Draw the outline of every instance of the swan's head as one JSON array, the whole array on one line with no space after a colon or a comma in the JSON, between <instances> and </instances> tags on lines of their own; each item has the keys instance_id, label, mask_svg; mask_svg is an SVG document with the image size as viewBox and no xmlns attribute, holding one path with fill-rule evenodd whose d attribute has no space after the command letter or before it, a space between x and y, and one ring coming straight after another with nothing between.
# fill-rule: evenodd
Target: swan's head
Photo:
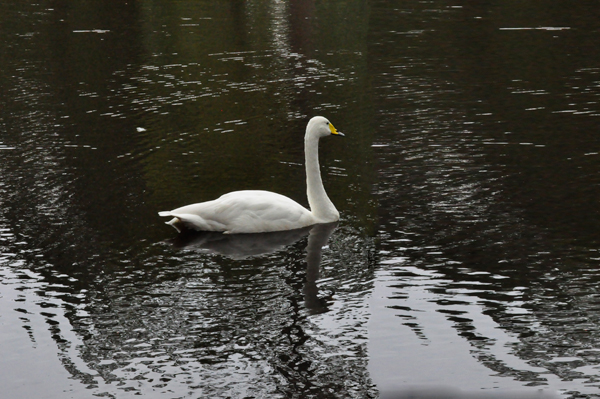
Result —
<instances>
[{"instance_id":1,"label":"swan's head","mask_svg":"<svg viewBox=\"0 0 600 399\"><path fill-rule=\"evenodd\" d=\"M312 118L309 122L307 126L306 132L307 136L315 136L319 138L331 135L344 136L344 134L337 131L335 127L330 123L328 119L321 116L317 116Z\"/></svg>"}]
</instances>

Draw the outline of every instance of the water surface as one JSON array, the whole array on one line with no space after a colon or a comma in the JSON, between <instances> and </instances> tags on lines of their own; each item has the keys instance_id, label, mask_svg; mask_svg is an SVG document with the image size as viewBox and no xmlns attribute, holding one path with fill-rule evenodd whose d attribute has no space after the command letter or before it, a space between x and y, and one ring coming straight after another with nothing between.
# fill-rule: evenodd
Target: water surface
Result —
<instances>
[{"instance_id":1,"label":"water surface","mask_svg":"<svg viewBox=\"0 0 600 399\"><path fill-rule=\"evenodd\" d=\"M69 3L59 1L28 4L13 1L2 5L2 74L0 156L0 255L1 386L10 397L219 397L429 397L445 391L464 397L492 395L540 395L585 398L599 397L600 333L598 326L600 154L599 126L600 60L595 50L599 34L595 12L584 4L478 3L353 1L336 3L306 1ZM321 142L321 165L326 189L343 216L339 225L225 241L220 236L179 236L157 216L157 211L213 198L232 190L254 188L279 192L305 204L302 138L307 120L317 113L328 117L347 137Z\"/></svg>"}]
</instances>

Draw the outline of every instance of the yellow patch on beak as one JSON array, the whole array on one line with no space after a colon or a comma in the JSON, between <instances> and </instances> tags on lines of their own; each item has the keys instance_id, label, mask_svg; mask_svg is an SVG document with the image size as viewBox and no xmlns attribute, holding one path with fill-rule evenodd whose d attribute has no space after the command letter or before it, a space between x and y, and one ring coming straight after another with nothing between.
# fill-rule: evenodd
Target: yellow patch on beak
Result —
<instances>
[{"instance_id":1,"label":"yellow patch on beak","mask_svg":"<svg viewBox=\"0 0 600 399\"><path fill-rule=\"evenodd\" d=\"M329 127L332 134L334 135L338 135L338 133L335 127L330 123L329 122Z\"/></svg>"}]
</instances>

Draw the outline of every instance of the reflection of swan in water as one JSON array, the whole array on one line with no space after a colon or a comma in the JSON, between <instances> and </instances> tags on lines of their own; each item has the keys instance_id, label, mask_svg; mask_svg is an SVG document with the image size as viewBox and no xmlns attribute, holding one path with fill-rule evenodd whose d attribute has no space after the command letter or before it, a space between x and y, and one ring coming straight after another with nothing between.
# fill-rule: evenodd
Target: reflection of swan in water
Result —
<instances>
[{"instance_id":1,"label":"reflection of swan in water","mask_svg":"<svg viewBox=\"0 0 600 399\"><path fill-rule=\"evenodd\" d=\"M320 267L322 256L322 249L327 243L331 235L337 226L337 223L315 225L311 230L308 238L306 262L307 260L306 282L304 288L305 307L313 314L322 313L328 311L327 298L318 298L318 288L316 282L319 278L320 274Z\"/></svg>"},{"instance_id":2,"label":"reflection of swan in water","mask_svg":"<svg viewBox=\"0 0 600 399\"><path fill-rule=\"evenodd\" d=\"M335 223L319 224L301 229L278 232L250 234L225 234L213 232L194 232L188 231L180 233L175 239L168 241L178 248L193 248L208 252L222 254L234 259L242 259L248 257L275 252L299 240L308 233L307 255L306 259L307 263L306 278L304 289L305 306L313 314L327 311L327 299L319 299L318 294L318 288L316 282L320 275L319 271L322 255L322 249L339 223Z\"/></svg>"},{"instance_id":3,"label":"reflection of swan in water","mask_svg":"<svg viewBox=\"0 0 600 399\"><path fill-rule=\"evenodd\" d=\"M275 252L288 245L292 244L308 234L312 227L304 227L306 228L277 232L246 234L225 234L218 232L198 232L187 230L181 233L170 242L177 248L184 248L197 249L207 252L224 255L234 259L242 259L247 257L261 255Z\"/></svg>"}]
</instances>

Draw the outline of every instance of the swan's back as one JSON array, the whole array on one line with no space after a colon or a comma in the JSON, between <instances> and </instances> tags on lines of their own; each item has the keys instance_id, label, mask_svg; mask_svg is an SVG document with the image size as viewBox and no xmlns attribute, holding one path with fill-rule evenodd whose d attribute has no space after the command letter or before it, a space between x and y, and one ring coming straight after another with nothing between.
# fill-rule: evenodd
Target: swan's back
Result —
<instances>
[{"instance_id":1,"label":"swan's back","mask_svg":"<svg viewBox=\"0 0 600 399\"><path fill-rule=\"evenodd\" d=\"M189 205L166 212L161 212L160 216L171 216L175 218L168 223L179 229L183 227L200 231L217 231L230 234L243 233L256 233L272 231L280 231L294 229L309 226L317 222L311 212L290 198L273 192L257 190L246 190L232 192L224 195L215 200Z\"/></svg>"}]
</instances>

